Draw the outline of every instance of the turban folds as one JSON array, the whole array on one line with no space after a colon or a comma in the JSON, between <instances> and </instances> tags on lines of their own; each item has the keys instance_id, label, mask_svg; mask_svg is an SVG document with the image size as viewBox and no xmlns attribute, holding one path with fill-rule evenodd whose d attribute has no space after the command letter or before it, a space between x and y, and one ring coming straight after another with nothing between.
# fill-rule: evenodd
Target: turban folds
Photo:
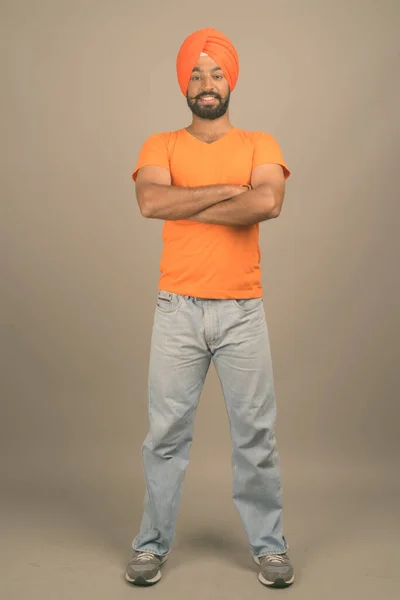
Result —
<instances>
[{"instance_id":1,"label":"turban folds","mask_svg":"<svg viewBox=\"0 0 400 600\"><path fill-rule=\"evenodd\" d=\"M231 93L235 87L239 73L239 61L237 52L231 41L225 35L213 28L206 28L194 32L185 39L178 53L176 64L178 80L181 91L186 96L187 91L191 75L201 53L207 54L221 68L228 83Z\"/></svg>"}]
</instances>

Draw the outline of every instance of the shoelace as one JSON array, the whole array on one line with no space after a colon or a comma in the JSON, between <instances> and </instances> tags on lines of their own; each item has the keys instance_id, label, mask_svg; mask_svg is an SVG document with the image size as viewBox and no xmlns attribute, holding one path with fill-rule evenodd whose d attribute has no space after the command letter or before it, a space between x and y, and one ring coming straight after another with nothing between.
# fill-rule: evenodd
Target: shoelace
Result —
<instances>
[{"instance_id":1,"label":"shoelace","mask_svg":"<svg viewBox=\"0 0 400 600\"><path fill-rule=\"evenodd\" d=\"M268 555L263 558L263 561L274 562L280 563L284 563L285 561L285 557L282 555Z\"/></svg>"},{"instance_id":2,"label":"shoelace","mask_svg":"<svg viewBox=\"0 0 400 600\"><path fill-rule=\"evenodd\" d=\"M137 557L136 555L135 560L141 561L142 560L154 560L155 556L153 553L147 552L141 552Z\"/></svg>"}]
</instances>

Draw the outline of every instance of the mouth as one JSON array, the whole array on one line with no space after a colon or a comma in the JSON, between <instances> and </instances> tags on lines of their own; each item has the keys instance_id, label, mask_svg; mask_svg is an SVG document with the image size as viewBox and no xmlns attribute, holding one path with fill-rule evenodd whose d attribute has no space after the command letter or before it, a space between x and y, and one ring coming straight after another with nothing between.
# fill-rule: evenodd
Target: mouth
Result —
<instances>
[{"instance_id":1,"label":"mouth","mask_svg":"<svg viewBox=\"0 0 400 600\"><path fill-rule=\"evenodd\" d=\"M203 104L212 104L216 102L217 102L217 98L214 96L203 96L199 98L199 102L200 102Z\"/></svg>"}]
</instances>

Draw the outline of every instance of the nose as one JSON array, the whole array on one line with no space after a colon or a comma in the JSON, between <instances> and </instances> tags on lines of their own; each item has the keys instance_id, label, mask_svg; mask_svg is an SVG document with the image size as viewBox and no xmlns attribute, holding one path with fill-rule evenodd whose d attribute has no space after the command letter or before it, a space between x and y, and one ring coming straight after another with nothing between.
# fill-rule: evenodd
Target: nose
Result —
<instances>
[{"instance_id":1,"label":"nose","mask_svg":"<svg viewBox=\"0 0 400 600\"><path fill-rule=\"evenodd\" d=\"M214 91L215 91L215 86L214 88L215 83L212 77L210 76L205 76L205 77L203 81L203 91L209 92Z\"/></svg>"}]
</instances>

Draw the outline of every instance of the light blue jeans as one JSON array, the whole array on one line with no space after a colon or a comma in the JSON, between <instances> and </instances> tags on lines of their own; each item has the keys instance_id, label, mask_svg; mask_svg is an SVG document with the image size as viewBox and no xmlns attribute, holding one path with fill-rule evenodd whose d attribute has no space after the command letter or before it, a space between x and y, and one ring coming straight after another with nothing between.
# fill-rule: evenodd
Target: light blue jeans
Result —
<instances>
[{"instance_id":1,"label":"light blue jeans","mask_svg":"<svg viewBox=\"0 0 400 600\"><path fill-rule=\"evenodd\" d=\"M287 549L282 522L282 493L275 437L276 410L271 355L262 298L239 300L220 300L200 299L159 290L157 298L151 344L149 375L149 430L142 447L142 454L146 485L143 516L140 531L132 543L134 550L152 552L160 556L169 552L174 538L184 476L189 460L189 452L192 441L195 412L211 360L213 360L221 384L229 418L232 442L233 500L246 531L251 553L255 556L284 553Z\"/></svg>"}]
</instances>

